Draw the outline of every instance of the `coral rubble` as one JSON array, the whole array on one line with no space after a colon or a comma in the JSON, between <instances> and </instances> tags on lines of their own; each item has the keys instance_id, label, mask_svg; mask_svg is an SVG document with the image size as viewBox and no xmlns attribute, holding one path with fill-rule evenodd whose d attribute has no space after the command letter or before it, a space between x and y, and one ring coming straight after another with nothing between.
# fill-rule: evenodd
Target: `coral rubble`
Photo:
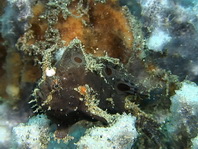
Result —
<instances>
[{"instance_id":1,"label":"coral rubble","mask_svg":"<svg viewBox=\"0 0 198 149\"><path fill-rule=\"evenodd\" d=\"M135 126L135 118L125 114L125 115L120 116L118 117L116 122L113 125L106 128L94 128L88 129L85 136L81 137L81 138L77 143L78 148L89 148L87 149L95 148L95 146L98 146L98 148L120 148L131 149L132 146L134 142L138 135Z\"/></svg>"},{"instance_id":2,"label":"coral rubble","mask_svg":"<svg viewBox=\"0 0 198 149\"><path fill-rule=\"evenodd\" d=\"M13 148L28 148L43 149L47 148L47 147L49 136L48 137L49 131L49 125L50 121L44 115L40 115L33 117L25 124L21 124L13 128Z\"/></svg>"},{"instance_id":3,"label":"coral rubble","mask_svg":"<svg viewBox=\"0 0 198 149\"><path fill-rule=\"evenodd\" d=\"M189 141L188 143L184 140L188 140L197 136L198 128L198 112L197 108L198 92L198 88L196 84L191 82L184 82L183 81L182 86L179 90L177 90L175 95L171 97L172 104L171 105L171 112L172 116L170 117L170 121L168 125L167 124L168 129L166 129L176 136L181 136L179 137L174 137L177 138L179 141L185 143L180 145L182 146L180 147L185 146L189 148L191 146L191 142Z\"/></svg>"},{"instance_id":4,"label":"coral rubble","mask_svg":"<svg viewBox=\"0 0 198 149\"><path fill-rule=\"evenodd\" d=\"M4 103L0 105L0 137L1 137L0 142L0 148L4 149L8 148L12 148L11 141L12 143L12 128L17 126L20 123L26 122L28 119L29 115L30 115L28 111L25 110L25 108L20 110L20 111L16 109L12 109L9 104L5 103ZM2 98L1 100L3 100Z\"/></svg>"},{"instance_id":5,"label":"coral rubble","mask_svg":"<svg viewBox=\"0 0 198 149\"><path fill-rule=\"evenodd\" d=\"M198 39L197 37L198 27L197 29L198 23L197 18L198 4L196 0L174 0L176 1L166 0L162 1L156 0L149 0L145 1L141 0L137 0L141 6L142 10L141 15L141 19L143 26L144 24L145 36L148 47L149 48L155 51L160 51L166 52L166 56L160 57L157 61L161 67L171 71L174 74L179 76L180 80L189 79L187 80L193 81L197 83L197 66L196 68L197 62L197 46L196 44Z\"/></svg>"}]
</instances>

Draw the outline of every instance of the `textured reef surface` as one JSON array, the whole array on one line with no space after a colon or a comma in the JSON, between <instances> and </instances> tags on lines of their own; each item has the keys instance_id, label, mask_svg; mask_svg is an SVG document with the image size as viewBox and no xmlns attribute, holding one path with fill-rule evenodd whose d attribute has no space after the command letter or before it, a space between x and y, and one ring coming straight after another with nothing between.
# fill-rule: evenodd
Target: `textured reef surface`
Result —
<instances>
[{"instance_id":1,"label":"textured reef surface","mask_svg":"<svg viewBox=\"0 0 198 149\"><path fill-rule=\"evenodd\" d=\"M198 3L183 1L163 1L151 0L145 1L135 0L13 0L3 0L0 12L0 99L0 125L1 137L6 139L0 139L0 147L4 148L59 149L83 149L87 148L108 149L151 149L165 149L198 148L198 112L197 108L198 104L197 67L197 48L196 43L197 37L197 23ZM182 15L177 11L182 10Z\"/></svg>"}]
</instances>

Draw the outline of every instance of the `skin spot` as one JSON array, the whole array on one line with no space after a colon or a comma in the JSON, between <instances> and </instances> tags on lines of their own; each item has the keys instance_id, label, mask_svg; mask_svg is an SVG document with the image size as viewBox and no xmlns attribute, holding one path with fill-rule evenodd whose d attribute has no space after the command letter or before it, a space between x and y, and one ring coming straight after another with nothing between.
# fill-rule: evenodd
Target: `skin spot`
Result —
<instances>
[{"instance_id":1,"label":"skin spot","mask_svg":"<svg viewBox=\"0 0 198 149\"><path fill-rule=\"evenodd\" d=\"M78 57L74 57L74 61L78 63L82 63L82 59Z\"/></svg>"}]
</instances>

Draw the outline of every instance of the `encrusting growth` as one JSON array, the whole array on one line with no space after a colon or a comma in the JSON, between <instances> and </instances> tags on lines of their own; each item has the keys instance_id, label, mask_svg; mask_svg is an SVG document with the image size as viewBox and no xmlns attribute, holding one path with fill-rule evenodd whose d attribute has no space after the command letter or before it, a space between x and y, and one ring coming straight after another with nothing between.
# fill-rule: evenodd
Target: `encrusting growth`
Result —
<instances>
[{"instance_id":1,"label":"encrusting growth","mask_svg":"<svg viewBox=\"0 0 198 149\"><path fill-rule=\"evenodd\" d=\"M138 118L137 125L143 133L155 139L154 142L159 145L164 142L158 142L157 135L161 135L159 138L166 138L162 135L160 126L157 122L146 113L147 111L154 112L150 109L148 100L153 99L153 103L160 111L164 106L169 108L170 104L168 97L174 94L174 90L178 88L177 78L170 73L160 68L152 62L152 58L148 57L149 51L145 48L141 31L141 27L125 6L122 8L117 0L98 1L90 0L75 0L59 1L51 0L46 3L39 2L33 6L32 11L34 16L30 19L30 27L19 40L17 45L19 49L25 54L33 56L42 69L42 76L33 92L34 100L29 101L36 106L36 111L44 112L53 120L63 127L69 127L80 120L99 121L104 124L111 124L112 117L118 113L131 113ZM163 105L159 104L159 102L155 103L155 92L158 96L159 100ZM153 132L147 130L152 128Z\"/></svg>"}]
</instances>

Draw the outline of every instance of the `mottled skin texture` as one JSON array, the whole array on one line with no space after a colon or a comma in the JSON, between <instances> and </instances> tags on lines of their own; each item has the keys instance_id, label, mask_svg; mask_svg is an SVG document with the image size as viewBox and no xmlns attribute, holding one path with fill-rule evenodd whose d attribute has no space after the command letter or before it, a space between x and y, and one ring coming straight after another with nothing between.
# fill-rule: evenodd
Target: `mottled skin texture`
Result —
<instances>
[{"instance_id":1,"label":"mottled skin texture","mask_svg":"<svg viewBox=\"0 0 198 149\"><path fill-rule=\"evenodd\" d=\"M121 69L119 65L113 67L112 63L105 60L101 60L102 70L101 68L102 75L100 75L100 70L92 72L87 68L87 61L85 60L85 56L79 43L73 47L66 49L60 61L56 62L56 72L55 76L48 77L43 81L39 87L39 94L38 103L42 108L48 115L60 120L70 122L67 120L71 118L71 123L75 123L77 121L81 119L95 119L106 123L106 120L98 115L95 115L89 111L83 99L84 98L79 92L75 90L80 86L89 85L94 92L95 98L99 100L98 107L111 113L121 113L125 111L124 106L124 97L130 94L137 94L137 89L129 82L125 82L119 77L123 77L120 72L115 71ZM113 99L114 107L112 103L106 100L108 97ZM94 60L99 60L97 57L89 56ZM115 78L113 82L111 81L114 76ZM117 72L117 79L115 75Z\"/></svg>"}]
</instances>

